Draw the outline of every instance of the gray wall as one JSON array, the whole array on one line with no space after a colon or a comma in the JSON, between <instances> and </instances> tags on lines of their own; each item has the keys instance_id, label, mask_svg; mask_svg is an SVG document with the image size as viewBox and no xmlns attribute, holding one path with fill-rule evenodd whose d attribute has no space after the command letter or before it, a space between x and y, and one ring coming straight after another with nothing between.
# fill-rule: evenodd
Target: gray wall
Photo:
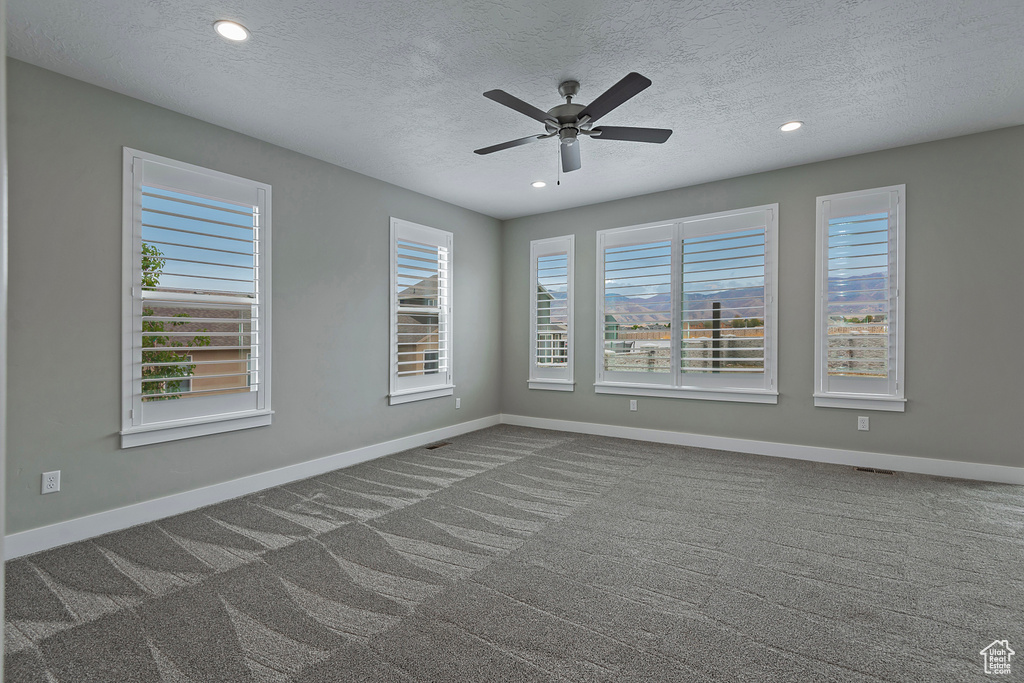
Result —
<instances>
[{"instance_id":1,"label":"gray wall","mask_svg":"<svg viewBox=\"0 0 1024 683\"><path fill-rule=\"evenodd\" d=\"M4 529L6 497L5 493L6 427L6 408L7 290L7 273L8 255L7 238L8 234L7 213L7 134L6 111L6 60L0 60L0 531ZM3 680L4 638L4 565L0 562L0 680ZM0 45L6 46L6 0L0 0ZM0 559L4 557L4 534L0 532Z\"/></svg>"},{"instance_id":2,"label":"gray wall","mask_svg":"<svg viewBox=\"0 0 1024 683\"><path fill-rule=\"evenodd\" d=\"M503 361L502 412L511 414L984 463L1024 466L1024 360L1021 356L1024 337L1024 203L1024 126L791 168L591 206L508 221L503 225ZM778 406L640 397L637 413L628 412L628 397L594 394L596 230L765 204L780 203L780 341ZM903 183L907 185L906 334L906 413L860 412L871 417L871 432L856 432L856 410L813 407L814 227L816 196ZM529 240L576 233L576 392L570 393L528 390Z\"/></svg>"},{"instance_id":3,"label":"gray wall","mask_svg":"<svg viewBox=\"0 0 1024 683\"><path fill-rule=\"evenodd\" d=\"M869 154L505 222L498 221L233 132L9 59L10 271L7 533L12 533L501 412L725 436L1019 466L1024 465L1021 360L1024 233L1024 127ZM121 146L127 146L272 184L274 191L274 424L268 427L126 450L119 449ZM780 202L780 400L777 406L640 397L640 412L628 413L628 397L594 395L595 233L601 229L775 202ZM814 198L819 195L901 183L907 183L907 413L873 413L870 433L856 432L856 411L812 407ZM461 411L448 398L387 407L388 219L390 215L455 232L455 375ZM529 240L576 233L576 392L568 393L527 390ZM40 472L62 469L62 493L40 496Z\"/></svg>"},{"instance_id":4,"label":"gray wall","mask_svg":"<svg viewBox=\"0 0 1024 683\"><path fill-rule=\"evenodd\" d=\"M497 413L499 409L499 352L500 225L498 221L233 132L10 59L8 72L10 132L10 333L9 337L8 534ZM273 426L146 447L120 450L121 163L122 145L271 184L273 188ZM456 411L451 397L387 407L388 365L389 219L391 215L454 232L455 304L472 315L455 315L455 380L463 408ZM40 496L40 473L62 469L62 492Z\"/></svg>"}]
</instances>

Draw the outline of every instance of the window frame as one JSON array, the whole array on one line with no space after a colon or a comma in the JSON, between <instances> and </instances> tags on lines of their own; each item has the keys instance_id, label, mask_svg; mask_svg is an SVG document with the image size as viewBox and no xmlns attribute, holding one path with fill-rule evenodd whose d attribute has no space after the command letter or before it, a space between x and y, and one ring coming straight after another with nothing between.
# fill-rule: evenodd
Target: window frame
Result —
<instances>
[{"instance_id":1,"label":"window frame","mask_svg":"<svg viewBox=\"0 0 1024 683\"><path fill-rule=\"evenodd\" d=\"M905 393L905 314L906 184L888 186L821 196L816 198L815 249L815 330L814 350L815 360L813 401L816 407L844 408L881 411L904 412L907 399ZM886 379L864 378L848 381L830 380L827 369L827 336L828 223L832 217L880 213L876 209L882 205L881 195L889 195L889 256L889 304L888 323L889 371ZM852 207L844 211L833 212L832 202L846 202Z\"/></svg>"},{"instance_id":2,"label":"window frame","mask_svg":"<svg viewBox=\"0 0 1024 683\"><path fill-rule=\"evenodd\" d=\"M193 376L190 376L180 381L187 383L188 389L183 389L183 391L191 391L192 382ZM186 362L193 363L194 359L192 354L184 354L186 359ZM247 375L247 381L250 379Z\"/></svg>"},{"instance_id":3,"label":"window frame","mask_svg":"<svg viewBox=\"0 0 1024 683\"><path fill-rule=\"evenodd\" d=\"M271 254L272 194L270 185L134 149L124 146L122 180L122 356L121 449L269 425L272 419L271 396ZM258 310L257 324L261 382L256 391L229 395L191 398L189 404L162 411L164 419L147 421L141 403L141 338L136 342L136 336L141 333L141 317L144 306L141 287L142 225L141 193L146 165L152 165L154 174L167 173L170 177L189 178L182 185L198 183L213 189L204 195L217 200L217 191L251 191L260 215L258 250L257 298ZM180 186L176 191L195 194L194 190ZM253 407L238 408L243 401L253 403ZM232 398L244 394L246 399Z\"/></svg>"},{"instance_id":4,"label":"window frame","mask_svg":"<svg viewBox=\"0 0 1024 683\"><path fill-rule=\"evenodd\" d=\"M390 217L389 318L389 406L453 395L455 387L453 371L454 353L453 285L454 281L454 233L396 218ZM447 328L447 362L443 371L439 366L438 371L412 378L403 378L398 376L398 339L397 335L398 295L398 261L397 242L399 238L415 241L447 249L447 290L443 295L439 289L438 307L439 324L443 323ZM427 381L436 377L436 381Z\"/></svg>"},{"instance_id":5,"label":"window frame","mask_svg":"<svg viewBox=\"0 0 1024 683\"><path fill-rule=\"evenodd\" d=\"M529 308L530 314L529 367L528 388L536 390L573 391L575 386L574 375L574 276L575 234L535 240L530 241L530 291ZM538 279L538 259L547 256L560 254L564 252L567 258L567 326L565 343L566 357L566 366L562 368L542 368L537 365L537 356L538 332L537 327L538 305L537 293ZM552 345L557 340L551 339Z\"/></svg>"},{"instance_id":6,"label":"window frame","mask_svg":"<svg viewBox=\"0 0 1024 683\"><path fill-rule=\"evenodd\" d=\"M596 324L595 393L753 403L778 404L778 203L597 231L596 256ZM683 299L682 284L682 244L684 239L741 231L750 228L732 227L737 220L742 224L745 215L763 213L765 233L765 288L764 372L760 386L728 386L723 375L720 381L681 371L681 333L679 324L671 326L671 371L667 373L631 373L604 370L605 299L605 248L633 233L638 239L644 231L649 236L630 243L641 244L653 241L670 241L671 321L681 320Z\"/></svg>"}]
</instances>

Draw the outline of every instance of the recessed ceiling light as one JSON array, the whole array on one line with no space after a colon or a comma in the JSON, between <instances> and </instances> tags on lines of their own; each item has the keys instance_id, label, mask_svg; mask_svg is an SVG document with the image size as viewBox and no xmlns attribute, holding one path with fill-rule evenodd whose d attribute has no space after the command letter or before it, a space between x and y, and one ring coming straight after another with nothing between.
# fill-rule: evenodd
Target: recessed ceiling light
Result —
<instances>
[{"instance_id":1,"label":"recessed ceiling light","mask_svg":"<svg viewBox=\"0 0 1024 683\"><path fill-rule=\"evenodd\" d=\"M542 188L546 186L546 182L544 181L536 181L531 184L533 188Z\"/></svg>"},{"instance_id":2,"label":"recessed ceiling light","mask_svg":"<svg viewBox=\"0 0 1024 683\"><path fill-rule=\"evenodd\" d=\"M803 123L800 121L790 121L780 126L780 130L784 132L789 132L794 131L802 127Z\"/></svg>"},{"instance_id":3,"label":"recessed ceiling light","mask_svg":"<svg viewBox=\"0 0 1024 683\"><path fill-rule=\"evenodd\" d=\"M217 33L228 40L239 42L248 39L250 34L248 30L240 24L233 21L225 20L219 20L214 23L214 27Z\"/></svg>"}]
</instances>

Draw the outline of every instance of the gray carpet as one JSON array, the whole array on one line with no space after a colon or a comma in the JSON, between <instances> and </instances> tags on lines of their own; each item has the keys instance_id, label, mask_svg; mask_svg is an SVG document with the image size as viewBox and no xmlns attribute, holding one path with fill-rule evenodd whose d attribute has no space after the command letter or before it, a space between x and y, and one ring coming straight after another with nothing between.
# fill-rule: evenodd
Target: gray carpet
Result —
<instances>
[{"instance_id":1,"label":"gray carpet","mask_svg":"<svg viewBox=\"0 0 1024 683\"><path fill-rule=\"evenodd\" d=\"M1024 488L910 475L864 474L845 467L503 426L458 437L436 451L422 448L7 563L6 681L17 682L260 683L502 681L984 681L980 650L998 638L1024 652ZM1024 653L1018 671L1000 680L1024 679Z\"/></svg>"}]
</instances>

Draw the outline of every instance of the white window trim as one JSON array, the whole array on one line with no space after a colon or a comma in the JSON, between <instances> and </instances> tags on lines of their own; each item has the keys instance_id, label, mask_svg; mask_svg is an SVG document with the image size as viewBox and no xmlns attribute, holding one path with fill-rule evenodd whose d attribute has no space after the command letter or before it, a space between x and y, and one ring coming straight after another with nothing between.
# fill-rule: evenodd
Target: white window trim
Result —
<instances>
[{"instance_id":1,"label":"white window trim","mask_svg":"<svg viewBox=\"0 0 1024 683\"><path fill-rule=\"evenodd\" d=\"M900 184L890 186L816 197L815 302L815 387L813 394L814 406L821 407L898 412L904 412L907 399L905 395L905 269L906 185ZM895 293L890 300L890 339L896 343L892 359L897 369L888 380L878 380L888 384L888 392L841 392L828 390L826 335L824 329L826 323L825 302L827 271L825 266L828 248L826 202L859 198L884 193L896 194L895 258L889 257L895 268Z\"/></svg>"},{"instance_id":2,"label":"white window trim","mask_svg":"<svg viewBox=\"0 0 1024 683\"><path fill-rule=\"evenodd\" d=\"M596 324L595 393L769 404L777 404L779 395L777 380L778 354L778 203L599 231L597 235L597 249ZM765 387L710 387L683 385L685 374L680 369L677 354L681 344L679 324L672 325L671 341L673 368L672 373L665 373L667 383L629 382L606 378L604 368L604 270L603 255L606 236L644 229L660 229L671 234L672 254L671 260L672 304L673 322L678 316L681 305L682 291L681 286L682 270L678 251L684 237L684 225L712 219L726 218L761 211L767 212L765 236L765 347Z\"/></svg>"},{"instance_id":3,"label":"white window trim","mask_svg":"<svg viewBox=\"0 0 1024 683\"><path fill-rule=\"evenodd\" d=\"M133 149L123 147L122 224L122 410L121 449L250 428L270 425L272 418L270 381L271 375L271 186L258 182ZM134 283L136 263L141 253L141 230L136 234L135 226L140 208L135 201L136 180L133 167L137 160L154 162L177 169L198 173L216 181L245 184L263 193L260 233L260 319L260 340L261 354L264 358L260 371L263 384L254 410L219 412L189 418L143 423L134 414L135 385L136 381L134 361L135 349L136 303L142 301L135 296Z\"/></svg>"},{"instance_id":4,"label":"white window trim","mask_svg":"<svg viewBox=\"0 0 1024 683\"><path fill-rule=\"evenodd\" d=\"M621 395L692 399L735 402L777 404L778 400L778 392L755 389L735 388L675 387L655 385L611 382L606 381L599 384L595 383L595 393Z\"/></svg>"},{"instance_id":5,"label":"white window trim","mask_svg":"<svg viewBox=\"0 0 1024 683\"><path fill-rule=\"evenodd\" d=\"M390 224L389 315L389 370L390 374L389 389L389 405L396 405L453 395L455 387L453 379L454 350L454 323L453 318L454 262L453 233L391 217ZM442 315L446 320L448 331L447 347L448 359L446 373L437 372L438 382L410 388L399 388L397 346L397 238L400 231L420 235L420 239L446 246L448 250L448 276L447 309Z\"/></svg>"},{"instance_id":6,"label":"white window trim","mask_svg":"<svg viewBox=\"0 0 1024 683\"><path fill-rule=\"evenodd\" d=\"M545 390L569 392L574 391L574 365L575 361L574 348L574 269L575 235L556 237L531 241L530 245L531 272L530 277L530 328L529 373L528 388L535 390ZM566 333L567 367L562 372L547 371L542 374L536 364L537 316L537 261L539 257L563 251L567 252L567 329Z\"/></svg>"}]
</instances>

